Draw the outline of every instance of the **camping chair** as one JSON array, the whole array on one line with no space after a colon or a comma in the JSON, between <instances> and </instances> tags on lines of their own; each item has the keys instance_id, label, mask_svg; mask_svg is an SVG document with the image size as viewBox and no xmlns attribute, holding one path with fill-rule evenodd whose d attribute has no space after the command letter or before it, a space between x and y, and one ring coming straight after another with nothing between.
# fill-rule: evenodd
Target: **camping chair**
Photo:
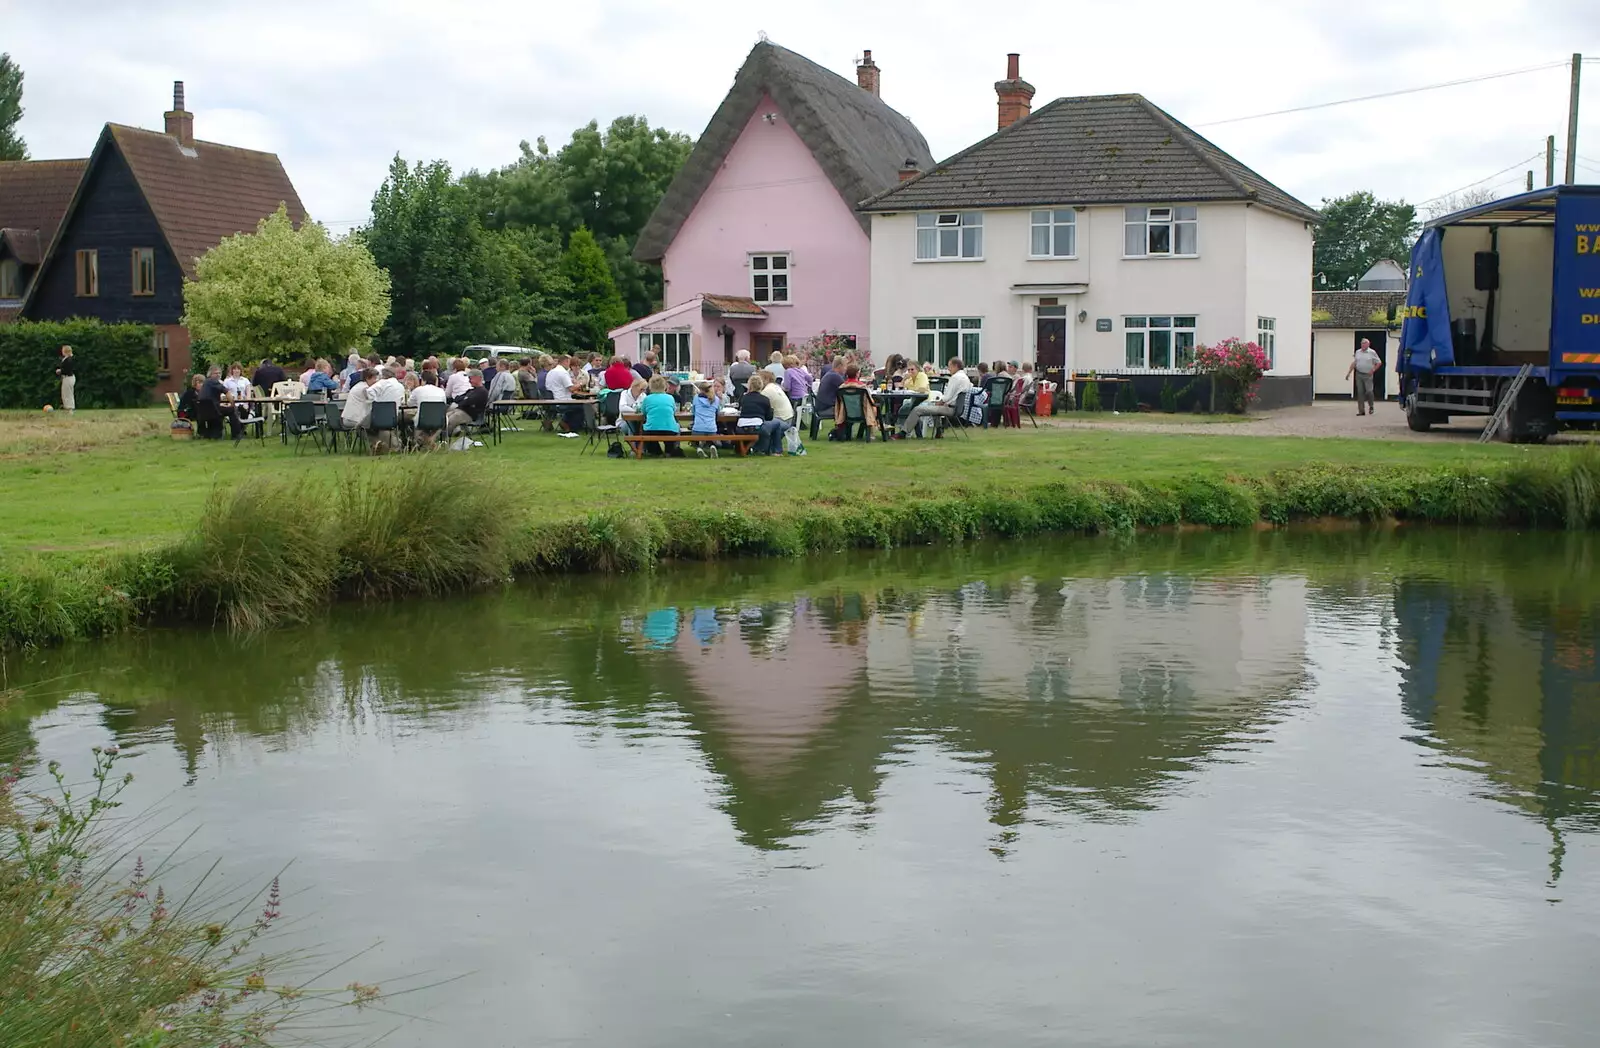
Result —
<instances>
[{"instance_id":1,"label":"camping chair","mask_svg":"<svg viewBox=\"0 0 1600 1048\"><path fill-rule=\"evenodd\" d=\"M324 426L330 437L330 443L328 449L330 453L338 451L339 438L340 434L351 434L350 443L353 447L355 427L347 425L344 421L342 415L342 405L331 401L321 406L324 410Z\"/></svg>"},{"instance_id":2,"label":"camping chair","mask_svg":"<svg viewBox=\"0 0 1600 1048\"><path fill-rule=\"evenodd\" d=\"M953 415L947 416L940 414L935 414L935 438L941 438L947 428L961 435L969 423L967 415L971 401L971 391L965 391L957 395L953 405L954 411Z\"/></svg>"},{"instance_id":3,"label":"camping chair","mask_svg":"<svg viewBox=\"0 0 1600 1048\"><path fill-rule=\"evenodd\" d=\"M301 439L309 433L320 448L322 439L316 411L316 405L309 401L295 401L285 405L282 415L283 425L282 437L285 445L292 434L296 441L295 445L297 455Z\"/></svg>"},{"instance_id":4,"label":"camping chair","mask_svg":"<svg viewBox=\"0 0 1600 1048\"><path fill-rule=\"evenodd\" d=\"M1004 419L1005 424L1019 429L1021 412L1025 409L1033 419L1033 406L1037 383L1025 384L1019 381L1014 386L1005 406ZM1033 424L1037 429L1037 422L1035 418Z\"/></svg>"},{"instance_id":5,"label":"camping chair","mask_svg":"<svg viewBox=\"0 0 1600 1048\"><path fill-rule=\"evenodd\" d=\"M491 410L486 410L483 414L464 423L455 431L457 436L477 436L490 435L492 440L494 429L494 416Z\"/></svg>"},{"instance_id":6,"label":"camping chair","mask_svg":"<svg viewBox=\"0 0 1600 1048\"><path fill-rule=\"evenodd\" d=\"M397 432L399 425L399 405L392 401L377 401L372 404L372 408L366 429L373 439L368 449L375 450L380 434Z\"/></svg>"},{"instance_id":7,"label":"camping chair","mask_svg":"<svg viewBox=\"0 0 1600 1048\"><path fill-rule=\"evenodd\" d=\"M598 447L603 440L610 449L613 445L621 450L619 419L621 391L610 391L605 394L598 403L594 426L586 428L587 439L583 451Z\"/></svg>"},{"instance_id":8,"label":"camping chair","mask_svg":"<svg viewBox=\"0 0 1600 1048\"><path fill-rule=\"evenodd\" d=\"M173 392L169 392L165 394L171 413L175 419L178 414L178 407L179 397L177 393Z\"/></svg>"},{"instance_id":9,"label":"camping chair","mask_svg":"<svg viewBox=\"0 0 1600 1048\"><path fill-rule=\"evenodd\" d=\"M1003 424L1003 414L1007 399L1015 381L1008 375L1003 374L992 378L987 394L987 401L983 415L982 428L989 428L993 426Z\"/></svg>"},{"instance_id":10,"label":"camping chair","mask_svg":"<svg viewBox=\"0 0 1600 1048\"><path fill-rule=\"evenodd\" d=\"M838 402L842 407L844 418L842 425L844 440L861 439L870 442L872 437L867 418L866 403L869 393L863 388L841 386L838 391ZM859 425L859 436L855 435L855 429Z\"/></svg>"},{"instance_id":11,"label":"camping chair","mask_svg":"<svg viewBox=\"0 0 1600 1048\"><path fill-rule=\"evenodd\" d=\"M445 401L426 401L418 406L414 423L414 434L433 434L428 447L437 446L437 436L445 428L446 405ZM412 446L414 450L421 445L414 438Z\"/></svg>"}]
</instances>

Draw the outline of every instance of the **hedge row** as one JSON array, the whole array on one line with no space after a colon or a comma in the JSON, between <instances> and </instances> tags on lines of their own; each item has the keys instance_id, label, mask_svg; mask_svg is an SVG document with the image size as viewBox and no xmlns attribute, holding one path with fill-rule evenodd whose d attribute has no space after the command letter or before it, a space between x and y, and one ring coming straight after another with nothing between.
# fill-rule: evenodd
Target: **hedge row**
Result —
<instances>
[{"instance_id":1,"label":"hedge row","mask_svg":"<svg viewBox=\"0 0 1600 1048\"><path fill-rule=\"evenodd\" d=\"M152 345L153 327L139 324L104 324L96 320L72 320L63 322L22 322L0 325L0 408L36 408L59 401L59 380L55 373L61 345L71 345L78 362L75 395L78 408L133 407L148 403L157 380L157 367Z\"/></svg>"}]
</instances>

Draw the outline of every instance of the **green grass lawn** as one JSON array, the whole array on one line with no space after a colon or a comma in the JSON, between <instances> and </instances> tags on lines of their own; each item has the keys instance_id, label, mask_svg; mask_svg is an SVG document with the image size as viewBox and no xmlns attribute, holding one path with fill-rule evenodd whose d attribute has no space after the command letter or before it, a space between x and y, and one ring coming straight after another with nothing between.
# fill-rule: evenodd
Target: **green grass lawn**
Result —
<instances>
[{"instance_id":1,"label":"green grass lawn","mask_svg":"<svg viewBox=\"0 0 1600 1048\"><path fill-rule=\"evenodd\" d=\"M579 453L584 441L560 439L526 422L527 430L461 456L500 464L506 489L529 491L553 522L599 508L721 505L755 512L842 497L892 499L901 493L1034 485L1055 480L1139 480L1199 474L1249 476L1305 465L1454 465L1564 455L1569 449L1466 444L1252 436L1227 425L1214 434L1131 433L1116 428L992 430L961 439L844 445L810 441L806 457L703 460L619 460ZM301 455L277 442L176 442L166 435L167 410L80 412L76 418L0 411L0 556L14 557L33 552L76 552L166 542L190 530L213 488L281 477L340 477L368 470L405 469L408 457L320 456L307 440Z\"/></svg>"}]
</instances>

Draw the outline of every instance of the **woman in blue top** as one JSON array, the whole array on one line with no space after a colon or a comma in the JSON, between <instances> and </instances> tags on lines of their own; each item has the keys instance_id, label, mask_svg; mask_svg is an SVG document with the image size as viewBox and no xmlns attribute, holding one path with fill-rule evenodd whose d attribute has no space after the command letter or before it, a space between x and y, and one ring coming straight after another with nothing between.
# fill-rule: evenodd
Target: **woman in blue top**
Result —
<instances>
[{"instance_id":1,"label":"woman in blue top","mask_svg":"<svg viewBox=\"0 0 1600 1048\"><path fill-rule=\"evenodd\" d=\"M692 401L693 417L691 432L697 435L714 435L718 433L718 413L725 403L721 378L709 383L703 381L697 385L697 392ZM705 444L695 443L696 454L702 457L707 457L707 449ZM717 457L717 444L711 444L709 449L711 457Z\"/></svg>"},{"instance_id":2,"label":"woman in blue top","mask_svg":"<svg viewBox=\"0 0 1600 1048\"><path fill-rule=\"evenodd\" d=\"M340 384L331 376L331 366L328 361L319 359L306 387L307 393L317 393L332 394L337 392Z\"/></svg>"},{"instance_id":3,"label":"woman in blue top","mask_svg":"<svg viewBox=\"0 0 1600 1048\"><path fill-rule=\"evenodd\" d=\"M666 392L667 386L665 377L658 375L650 379L649 392L639 404L643 417L642 435L676 435L681 432L676 418L677 400ZM675 442L666 445L667 453L675 457L683 457L682 445ZM646 445L647 450L653 454L662 454L663 447L659 442Z\"/></svg>"}]
</instances>

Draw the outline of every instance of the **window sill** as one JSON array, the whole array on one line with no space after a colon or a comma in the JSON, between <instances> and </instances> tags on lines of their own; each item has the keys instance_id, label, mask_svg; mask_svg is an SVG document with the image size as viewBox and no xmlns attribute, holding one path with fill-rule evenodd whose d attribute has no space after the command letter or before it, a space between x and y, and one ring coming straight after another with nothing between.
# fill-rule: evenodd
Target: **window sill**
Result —
<instances>
[{"instance_id":1,"label":"window sill","mask_svg":"<svg viewBox=\"0 0 1600 1048\"><path fill-rule=\"evenodd\" d=\"M962 263L980 263L986 260L982 257L972 258L963 257L959 258L944 258L914 259L914 264L939 264Z\"/></svg>"},{"instance_id":2,"label":"window sill","mask_svg":"<svg viewBox=\"0 0 1600 1048\"><path fill-rule=\"evenodd\" d=\"M132 292L132 297L139 298L154 297L155 293L154 291L139 292Z\"/></svg>"},{"instance_id":3,"label":"window sill","mask_svg":"<svg viewBox=\"0 0 1600 1048\"><path fill-rule=\"evenodd\" d=\"M773 302L764 302L756 299L752 299L760 308L788 307L794 305L793 301Z\"/></svg>"},{"instance_id":4,"label":"window sill","mask_svg":"<svg viewBox=\"0 0 1600 1048\"><path fill-rule=\"evenodd\" d=\"M1149 254L1140 256L1126 255L1122 256L1122 260L1133 261L1141 261L1154 260L1158 261L1181 260L1193 260L1201 258L1200 254Z\"/></svg>"},{"instance_id":5,"label":"window sill","mask_svg":"<svg viewBox=\"0 0 1600 1048\"><path fill-rule=\"evenodd\" d=\"M1080 257L1075 254L1067 256L1056 256L1052 255L1042 256L1033 255L1027 256L1027 261L1052 261L1063 262L1078 261Z\"/></svg>"}]
</instances>

